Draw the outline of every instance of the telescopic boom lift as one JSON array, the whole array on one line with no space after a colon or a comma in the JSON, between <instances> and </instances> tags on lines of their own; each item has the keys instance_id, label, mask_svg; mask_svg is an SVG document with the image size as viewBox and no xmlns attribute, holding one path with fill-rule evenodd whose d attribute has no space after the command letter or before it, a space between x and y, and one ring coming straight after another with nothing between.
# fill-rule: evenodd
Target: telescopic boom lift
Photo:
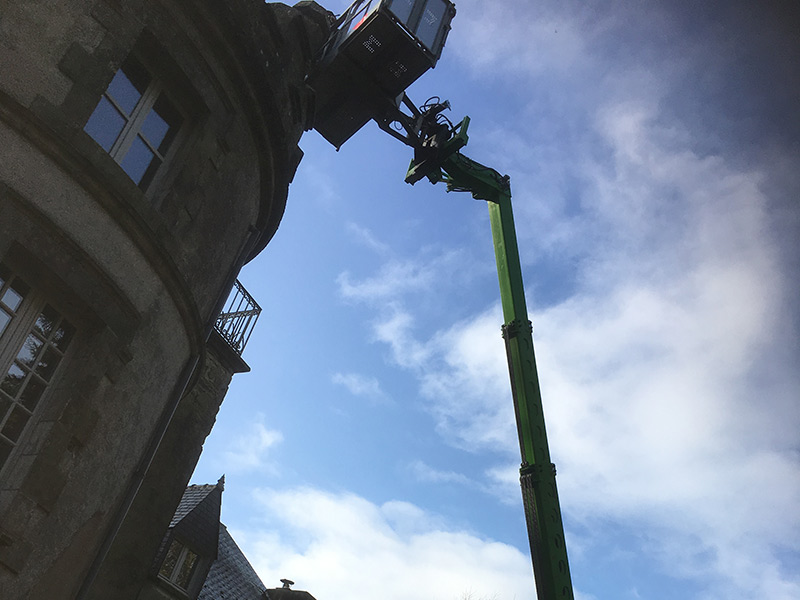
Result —
<instances>
[{"instance_id":1,"label":"telescopic boom lift","mask_svg":"<svg viewBox=\"0 0 800 600\"><path fill-rule=\"evenodd\" d=\"M323 49L317 69L308 80L318 102L313 126L337 149L370 119L375 120L380 128L415 151L404 181L413 184L426 177L431 183L445 182L448 191L462 191L488 203L504 317L503 330L521 453L520 479L538 600L570 600L574 599L556 483L556 469L550 458L532 337L532 327L528 317L512 209L509 177L479 163L460 153L467 143L468 116L454 127L443 113L450 105L435 98L418 108L405 95L405 89L426 70L436 65L456 10L450 0L357 0L338 20L330 40Z\"/></svg>"}]
</instances>

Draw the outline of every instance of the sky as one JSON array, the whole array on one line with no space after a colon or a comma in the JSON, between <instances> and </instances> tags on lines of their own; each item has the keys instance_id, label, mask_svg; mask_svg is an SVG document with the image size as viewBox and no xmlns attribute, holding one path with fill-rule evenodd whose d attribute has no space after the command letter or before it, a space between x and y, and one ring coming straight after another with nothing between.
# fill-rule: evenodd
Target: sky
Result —
<instances>
[{"instance_id":1,"label":"sky","mask_svg":"<svg viewBox=\"0 0 800 600\"><path fill-rule=\"evenodd\" d=\"M727 600L800 598L800 315L797 289L800 278L800 54L797 4L761 2L461 0L441 61L407 91L418 105L433 95L451 100L450 120L472 117L465 155L511 176L514 209L552 457L555 461L573 584L578 600ZM301 139L305 156L290 189L286 214L274 239L239 277L264 310L244 355L253 372L235 376L192 481L211 484L225 473L222 519L268 588L285 576L320 600L339 600L356 594L388 600L517 600L536 597L518 480L519 451L503 344L496 269L485 203L424 181L412 187L403 182L411 152L370 123L337 152L313 130ZM325 6L339 15L348 2L331 0Z\"/></svg>"}]
</instances>

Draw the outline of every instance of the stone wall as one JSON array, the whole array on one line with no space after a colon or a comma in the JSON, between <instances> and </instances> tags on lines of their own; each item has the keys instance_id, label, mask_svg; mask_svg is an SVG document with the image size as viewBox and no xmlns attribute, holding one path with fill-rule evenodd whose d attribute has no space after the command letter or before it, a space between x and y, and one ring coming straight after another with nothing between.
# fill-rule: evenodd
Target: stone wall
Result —
<instances>
[{"instance_id":1,"label":"stone wall","mask_svg":"<svg viewBox=\"0 0 800 600\"><path fill-rule=\"evenodd\" d=\"M232 374L244 367L207 342L218 309L243 262L261 250L273 235L283 213L288 187L301 156L297 143L308 121L309 97L302 78L327 34L330 16L313 3L302 2L293 8L250 0L55 0L48 2L4 3L0 15L0 261L73 324L78 332L0 474L0 588L5 599L89 597L86 574L98 575L91 597L132 597L148 559L129 565L129 554L153 552L188 480ZM114 76L129 56L145 67L184 119L165 161L150 185L141 188L84 129ZM0 377L4 377L26 335L22 313L0 337ZM108 542L120 531L104 563Z\"/></svg>"}]
</instances>

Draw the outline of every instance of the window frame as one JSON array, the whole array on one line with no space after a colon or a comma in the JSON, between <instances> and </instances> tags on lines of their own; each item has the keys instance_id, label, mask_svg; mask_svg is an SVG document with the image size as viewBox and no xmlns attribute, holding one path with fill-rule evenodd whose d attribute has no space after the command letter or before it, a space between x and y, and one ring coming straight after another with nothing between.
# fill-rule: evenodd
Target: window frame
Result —
<instances>
[{"instance_id":1,"label":"window frame","mask_svg":"<svg viewBox=\"0 0 800 600\"><path fill-rule=\"evenodd\" d=\"M199 571L202 558L200 554L194 550L180 538L172 537L158 569L157 575L158 579L176 588L182 592L188 594L193 586L196 576ZM179 546L178 556L169 574L163 572L165 564L174 546ZM179 582L182 569L190 553L194 556L194 560L185 582L185 586Z\"/></svg>"},{"instance_id":2,"label":"window frame","mask_svg":"<svg viewBox=\"0 0 800 600\"><path fill-rule=\"evenodd\" d=\"M118 67L84 124L83 130L122 170L130 181L150 197L173 160L186 135L190 118L181 101L176 101L176 96L171 87L164 82L168 79L154 66L153 61L132 52ZM156 104L163 98L169 105L169 110L179 117L180 122L170 128L166 136L171 136L165 152L160 151L143 132L143 127L149 115L155 111ZM111 94L111 86L115 77L121 71L130 82L130 76L124 72L126 68L143 71L147 74L148 80L135 105L129 112L121 106L120 101ZM104 100L108 101L124 122L122 128L108 149L88 130L91 122ZM138 181L131 176L122 164L129 153L139 137L158 163L149 176L153 163L148 164ZM169 131L174 127L174 132Z\"/></svg>"},{"instance_id":3,"label":"window frame","mask_svg":"<svg viewBox=\"0 0 800 600\"><path fill-rule=\"evenodd\" d=\"M0 388L0 443L11 446L9 453L0 463L0 478L4 477L18 454L53 390L57 385L65 369L64 364L69 361L73 350L77 345L78 330L71 316L66 314L43 290L30 283L29 279L4 262L0 261L0 270L4 271L0 287L0 302L12 281L21 281L28 288L13 315L0 334L0 384L2 384L19 357L29 337L34 336L42 342L32 363L17 368L25 373L24 381L13 395ZM58 313L57 330L64 322L72 331L64 349L58 349L53 341L53 332L44 334L36 328L38 320L47 307ZM29 414L15 440L2 432L9 420L10 416L18 407ZM36 372L47 351L55 351L59 354L58 363L47 378ZM44 386L32 408L25 406L24 395L33 380Z\"/></svg>"}]
</instances>

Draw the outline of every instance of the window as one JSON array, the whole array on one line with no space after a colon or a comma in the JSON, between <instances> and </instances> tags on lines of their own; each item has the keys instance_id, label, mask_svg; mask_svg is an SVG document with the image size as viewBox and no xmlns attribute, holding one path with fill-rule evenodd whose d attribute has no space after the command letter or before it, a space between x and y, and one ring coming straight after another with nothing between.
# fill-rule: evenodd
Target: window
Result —
<instances>
[{"instance_id":1,"label":"window","mask_svg":"<svg viewBox=\"0 0 800 600\"><path fill-rule=\"evenodd\" d=\"M415 4L414 0L394 0L388 5L393 14L404 24L408 24L410 18Z\"/></svg>"},{"instance_id":2,"label":"window","mask_svg":"<svg viewBox=\"0 0 800 600\"><path fill-rule=\"evenodd\" d=\"M17 276L4 264L0 263L0 368L0 470L7 461L49 385L54 379L66 351L75 334L75 328L54 308L38 296L24 280Z\"/></svg>"},{"instance_id":3,"label":"window","mask_svg":"<svg viewBox=\"0 0 800 600\"><path fill-rule=\"evenodd\" d=\"M117 72L95 108L84 129L123 169L140 188L147 189L159 168L164 162L184 119L165 94L161 80L153 77L143 66L133 59L128 59Z\"/></svg>"},{"instance_id":4,"label":"window","mask_svg":"<svg viewBox=\"0 0 800 600\"><path fill-rule=\"evenodd\" d=\"M416 37L432 52L436 52L436 43L440 32L442 21L444 20L448 6L443 0L428 0L416 31Z\"/></svg>"},{"instance_id":5,"label":"window","mask_svg":"<svg viewBox=\"0 0 800 600\"><path fill-rule=\"evenodd\" d=\"M163 578L184 590L188 589L191 580L198 562L198 555L178 540L173 539L167 552L159 572L159 576Z\"/></svg>"}]
</instances>

